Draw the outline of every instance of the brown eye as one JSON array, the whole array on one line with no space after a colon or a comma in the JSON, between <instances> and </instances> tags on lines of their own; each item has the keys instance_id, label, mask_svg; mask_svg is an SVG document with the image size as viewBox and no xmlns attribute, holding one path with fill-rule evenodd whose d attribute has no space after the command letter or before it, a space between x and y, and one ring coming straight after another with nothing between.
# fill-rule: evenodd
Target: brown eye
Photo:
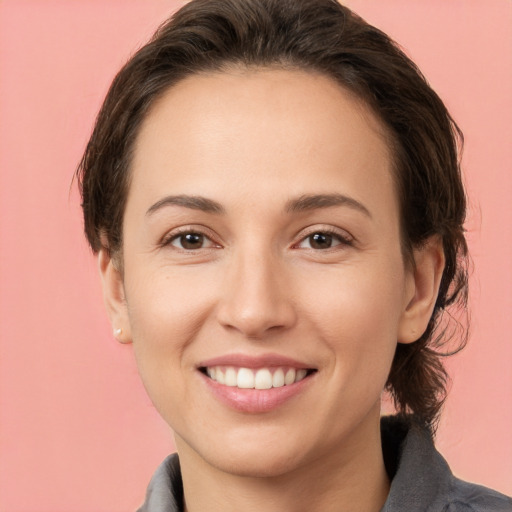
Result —
<instances>
[{"instance_id":1,"label":"brown eye","mask_svg":"<svg viewBox=\"0 0 512 512\"><path fill-rule=\"evenodd\" d=\"M171 245L181 249L190 250L195 250L200 249L205 247L205 243L210 241L209 239L203 235L199 233L190 232L181 234L175 237L171 241Z\"/></svg>"},{"instance_id":2,"label":"brown eye","mask_svg":"<svg viewBox=\"0 0 512 512\"><path fill-rule=\"evenodd\" d=\"M333 243L333 236L329 234L325 233L314 233L308 237L309 239L310 247L314 249L323 249L330 248Z\"/></svg>"},{"instance_id":3,"label":"brown eye","mask_svg":"<svg viewBox=\"0 0 512 512\"><path fill-rule=\"evenodd\" d=\"M351 245L351 240L337 233L333 233L326 231L318 231L312 233L304 238L299 244L299 248L318 250L324 250L343 245Z\"/></svg>"}]
</instances>

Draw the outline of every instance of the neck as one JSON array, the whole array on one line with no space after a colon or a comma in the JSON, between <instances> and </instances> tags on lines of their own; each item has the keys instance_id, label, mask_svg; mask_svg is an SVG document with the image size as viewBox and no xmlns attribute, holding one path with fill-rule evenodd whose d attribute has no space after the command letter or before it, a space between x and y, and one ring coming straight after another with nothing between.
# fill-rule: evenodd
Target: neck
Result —
<instances>
[{"instance_id":1,"label":"neck","mask_svg":"<svg viewBox=\"0 0 512 512\"><path fill-rule=\"evenodd\" d=\"M199 512L205 510L213 512L250 512L264 510L270 512L278 510L284 512L332 512L341 510L349 512L378 512L382 507L389 491L389 482L384 465L379 426L371 428L362 425L357 434L357 438L345 442L340 447L316 458L309 458L304 465L282 475L269 477L242 476L226 472L205 462L184 440L176 436L176 443L180 457L184 489L186 512Z\"/></svg>"}]
</instances>

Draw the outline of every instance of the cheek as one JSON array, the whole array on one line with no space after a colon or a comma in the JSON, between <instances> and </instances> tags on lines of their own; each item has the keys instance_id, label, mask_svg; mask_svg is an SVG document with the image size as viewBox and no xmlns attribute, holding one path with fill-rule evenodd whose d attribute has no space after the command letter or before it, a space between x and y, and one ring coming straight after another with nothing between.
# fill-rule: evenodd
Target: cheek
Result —
<instances>
[{"instance_id":1,"label":"cheek","mask_svg":"<svg viewBox=\"0 0 512 512\"><path fill-rule=\"evenodd\" d=\"M403 289L404 275L403 268L392 260L366 266L363 273L360 268L352 267L343 268L317 281L315 287L303 304L303 317L314 323L316 331L330 350L332 358L337 366L332 370L351 377L356 381L371 375L374 381L378 376L385 382L396 347L399 322L403 309Z\"/></svg>"},{"instance_id":2,"label":"cheek","mask_svg":"<svg viewBox=\"0 0 512 512\"><path fill-rule=\"evenodd\" d=\"M208 275L195 269L189 268L176 269L163 267L163 268L148 269L141 273L132 272L131 278L126 284L126 292L129 316L135 344L139 340L156 348L160 345L162 350L173 345L187 343L188 339L208 314L213 300L215 285L213 272Z\"/></svg>"},{"instance_id":3,"label":"cheek","mask_svg":"<svg viewBox=\"0 0 512 512\"><path fill-rule=\"evenodd\" d=\"M179 396L186 392L183 379L184 373L191 371L191 366L186 357L188 346L194 342L198 332L204 325L210 314L213 302L214 278L183 271L178 272L169 270L156 269L153 273L149 271L137 275L134 271L130 275L130 280L125 283L128 312L132 334L134 351L140 375L149 395L159 410L160 404L167 403L169 397L163 396L171 388L174 395Z\"/></svg>"}]
</instances>

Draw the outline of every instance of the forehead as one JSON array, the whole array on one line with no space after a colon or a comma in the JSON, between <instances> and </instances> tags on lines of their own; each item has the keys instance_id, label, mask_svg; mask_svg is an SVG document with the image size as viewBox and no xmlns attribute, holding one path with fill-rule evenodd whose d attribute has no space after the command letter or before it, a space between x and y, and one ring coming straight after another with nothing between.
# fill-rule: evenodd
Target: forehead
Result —
<instances>
[{"instance_id":1,"label":"forehead","mask_svg":"<svg viewBox=\"0 0 512 512\"><path fill-rule=\"evenodd\" d=\"M290 194L308 193L307 188L325 189L316 192L327 192L336 185L342 170L349 187L351 181L361 181L358 188L375 189L384 186L393 189L392 159L386 131L372 111L355 95L324 75L302 71L275 69L235 69L230 71L196 75L186 78L170 88L154 103L142 125L136 141L132 164L132 183L129 198L135 188L142 189L155 200L163 191L159 187L175 188L178 193L206 193L223 179L228 186L223 190L226 196L230 191L240 192L242 181L251 181L252 193L272 194L285 182ZM233 184L241 185L237 191Z\"/></svg>"}]
</instances>

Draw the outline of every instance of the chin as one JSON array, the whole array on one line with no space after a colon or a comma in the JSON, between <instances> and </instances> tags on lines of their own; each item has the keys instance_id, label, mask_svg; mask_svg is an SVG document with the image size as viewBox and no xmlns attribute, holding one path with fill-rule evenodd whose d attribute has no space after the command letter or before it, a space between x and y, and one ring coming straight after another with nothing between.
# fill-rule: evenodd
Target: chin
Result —
<instances>
[{"instance_id":1,"label":"chin","mask_svg":"<svg viewBox=\"0 0 512 512\"><path fill-rule=\"evenodd\" d=\"M292 455L281 453L263 453L260 451L256 454L232 454L217 458L209 462L219 470L223 472L242 477L265 478L276 478L288 474L301 466L301 461L297 460L297 454Z\"/></svg>"},{"instance_id":2,"label":"chin","mask_svg":"<svg viewBox=\"0 0 512 512\"><path fill-rule=\"evenodd\" d=\"M194 456L200 458L208 465L215 468L221 472L242 477L273 478L290 473L305 463L304 439L289 434L285 436L271 428L272 432L264 430L257 432L253 430L242 435L240 429L235 434L232 430L224 439L219 436L214 439L203 438L197 443L185 441L185 446L176 439L179 454L194 451Z\"/></svg>"}]
</instances>

